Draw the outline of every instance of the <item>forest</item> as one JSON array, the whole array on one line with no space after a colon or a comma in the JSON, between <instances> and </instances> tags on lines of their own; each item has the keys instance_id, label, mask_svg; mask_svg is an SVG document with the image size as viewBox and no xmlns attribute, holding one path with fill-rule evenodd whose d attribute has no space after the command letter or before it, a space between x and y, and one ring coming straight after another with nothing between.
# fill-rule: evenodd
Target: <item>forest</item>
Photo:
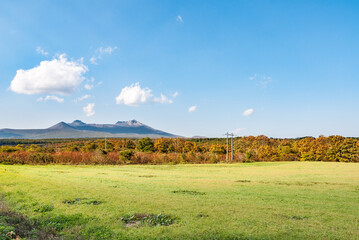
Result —
<instances>
[{"instance_id":1,"label":"forest","mask_svg":"<svg viewBox=\"0 0 359 240\"><path fill-rule=\"evenodd\" d=\"M8 139L0 140L0 163L5 164L117 164L169 164L192 163L213 163L226 162L227 147L225 138L195 138L191 139L179 138L166 138L152 139L148 138L136 139L56 139L34 140ZM288 161L313 161L346 162L359 162L359 139L336 136L305 137L294 139L274 139L261 135L259 136L237 137L233 139L233 161L231 157L231 143L229 139L229 162Z\"/></svg>"}]
</instances>

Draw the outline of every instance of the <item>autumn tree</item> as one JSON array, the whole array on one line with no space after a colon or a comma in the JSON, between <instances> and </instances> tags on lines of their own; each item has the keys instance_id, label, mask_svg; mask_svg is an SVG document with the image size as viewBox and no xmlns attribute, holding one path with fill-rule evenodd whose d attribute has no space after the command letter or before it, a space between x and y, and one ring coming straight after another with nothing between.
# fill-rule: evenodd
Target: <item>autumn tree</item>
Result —
<instances>
[{"instance_id":1,"label":"autumn tree","mask_svg":"<svg viewBox=\"0 0 359 240\"><path fill-rule=\"evenodd\" d=\"M155 151L162 153L169 153L174 151L174 147L172 142L171 139L161 138L154 140L154 147Z\"/></svg>"}]
</instances>

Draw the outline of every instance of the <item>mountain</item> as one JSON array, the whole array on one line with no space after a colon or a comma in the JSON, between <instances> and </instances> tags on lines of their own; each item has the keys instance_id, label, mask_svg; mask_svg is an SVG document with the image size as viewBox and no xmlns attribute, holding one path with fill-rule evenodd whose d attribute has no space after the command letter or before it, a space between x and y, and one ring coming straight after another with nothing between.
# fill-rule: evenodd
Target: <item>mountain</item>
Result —
<instances>
[{"instance_id":1,"label":"mountain","mask_svg":"<svg viewBox=\"0 0 359 240\"><path fill-rule=\"evenodd\" d=\"M0 129L0 138L18 138L27 139L72 138L89 138L112 137L117 137L140 138L146 137L157 138L163 137L170 138L178 136L159 130L158 130L137 121L138 120L123 121L119 121L114 124L88 124L78 120L76 120L71 123L60 122L46 129Z\"/></svg>"}]
</instances>

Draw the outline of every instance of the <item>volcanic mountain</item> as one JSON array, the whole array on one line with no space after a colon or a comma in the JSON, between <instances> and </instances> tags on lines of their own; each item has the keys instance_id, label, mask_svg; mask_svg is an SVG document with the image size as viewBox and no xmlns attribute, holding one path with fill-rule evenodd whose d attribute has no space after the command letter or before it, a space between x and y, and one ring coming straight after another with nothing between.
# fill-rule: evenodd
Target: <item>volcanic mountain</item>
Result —
<instances>
[{"instance_id":1,"label":"volcanic mountain","mask_svg":"<svg viewBox=\"0 0 359 240\"><path fill-rule=\"evenodd\" d=\"M88 124L78 120L76 120L71 123L60 122L46 129L0 129L0 138L20 138L27 139L72 138L88 138L111 137L117 137L140 138L146 137L157 138L164 137L169 138L178 136L163 131L152 128L135 120L125 121L119 121L114 124Z\"/></svg>"}]
</instances>

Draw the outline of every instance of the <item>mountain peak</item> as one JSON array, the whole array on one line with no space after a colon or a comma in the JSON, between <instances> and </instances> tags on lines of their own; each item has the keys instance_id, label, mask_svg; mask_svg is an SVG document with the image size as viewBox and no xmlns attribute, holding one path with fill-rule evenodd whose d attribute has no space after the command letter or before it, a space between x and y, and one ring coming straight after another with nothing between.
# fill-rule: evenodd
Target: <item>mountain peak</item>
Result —
<instances>
[{"instance_id":1,"label":"mountain peak","mask_svg":"<svg viewBox=\"0 0 359 240\"><path fill-rule=\"evenodd\" d=\"M131 125L144 125L138 121L134 119L132 120L127 121L128 124Z\"/></svg>"},{"instance_id":2,"label":"mountain peak","mask_svg":"<svg viewBox=\"0 0 359 240\"><path fill-rule=\"evenodd\" d=\"M72 122L75 123L85 123L80 120L76 120Z\"/></svg>"},{"instance_id":3,"label":"mountain peak","mask_svg":"<svg viewBox=\"0 0 359 240\"><path fill-rule=\"evenodd\" d=\"M134 119L133 120L125 121L120 121L116 122L115 126L116 125L123 126L129 126L134 127L139 126L143 126L145 125L140 122Z\"/></svg>"},{"instance_id":4,"label":"mountain peak","mask_svg":"<svg viewBox=\"0 0 359 240\"><path fill-rule=\"evenodd\" d=\"M53 126L47 129L72 129L72 127L66 123L64 122L60 122L58 123Z\"/></svg>"},{"instance_id":5,"label":"mountain peak","mask_svg":"<svg viewBox=\"0 0 359 240\"><path fill-rule=\"evenodd\" d=\"M73 121L70 125L71 126L80 126L87 125L85 123L79 120L77 120Z\"/></svg>"}]
</instances>

